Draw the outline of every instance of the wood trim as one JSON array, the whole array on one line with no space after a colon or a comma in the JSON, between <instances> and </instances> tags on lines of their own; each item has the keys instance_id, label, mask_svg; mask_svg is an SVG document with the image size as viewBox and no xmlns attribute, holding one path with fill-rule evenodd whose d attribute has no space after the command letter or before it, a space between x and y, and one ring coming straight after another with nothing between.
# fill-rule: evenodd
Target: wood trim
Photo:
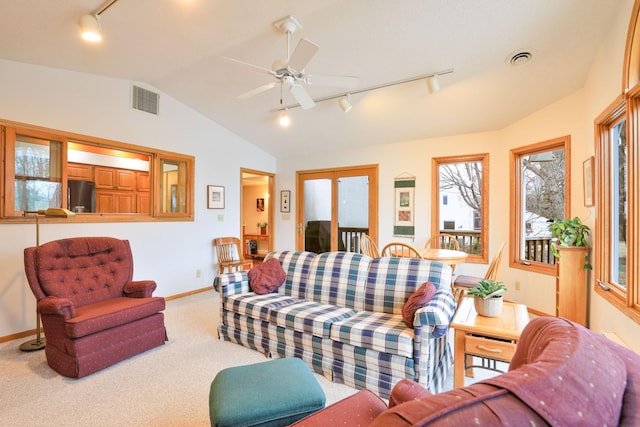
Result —
<instances>
[{"instance_id":1,"label":"wood trim","mask_svg":"<svg viewBox=\"0 0 640 427\"><path fill-rule=\"evenodd\" d=\"M639 27L640 21L640 1L636 0L633 7L628 28L625 47L621 93L625 93L630 88L634 86L640 82L640 31Z\"/></svg>"}]
</instances>

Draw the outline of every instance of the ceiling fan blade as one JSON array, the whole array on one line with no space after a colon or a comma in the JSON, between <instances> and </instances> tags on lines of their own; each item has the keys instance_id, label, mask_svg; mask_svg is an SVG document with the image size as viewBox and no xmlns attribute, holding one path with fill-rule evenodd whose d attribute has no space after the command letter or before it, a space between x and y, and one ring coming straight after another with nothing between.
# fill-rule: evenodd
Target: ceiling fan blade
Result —
<instances>
[{"instance_id":1,"label":"ceiling fan blade","mask_svg":"<svg viewBox=\"0 0 640 427\"><path fill-rule=\"evenodd\" d=\"M314 107L315 103L314 101L303 87L295 84L290 87L290 92L292 96L293 96L303 109L309 109Z\"/></svg>"},{"instance_id":2,"label":"ceiling fan blade","mask_svg":"<svg viewBox=\"0 0 640 427\"><path fill-rule=\"evenodd\" d=\"M319 48L319 46L312 42L308 40L304 39L300 39L296 47L289 60L289 67L297 71L301 71L305 68L308 63L316 53Z\"/></svg>"},{"instance_id":3,"label":"ceiling fan blade","mask_svg":"<svg viewBox=\"0 0 640 427\"><path fill-rule=\"evenodd\" d=\"M325 75L308 75L305 79L306 83L314 85L337 87L350 88L355 88L359 82L359 78L354 76Z\"/></svg>"},{"instance_id":4,"label":"ceiling fan blade","mask_svg":"<svg viewBox=\"0 0 640 427\"><path fill-rule=\"evenodd\" d=\"M256 65L232 58L224 56L221 56L220 59L230 63L240 64L241 65L249 67L257 71L259 71L267 73L275 76L275 74L273 70Z\"/></svg>"},{"instance_id":5,"label":"ceiling fan blade","mask_svg":"<svg viewBox=\"0 0 640 427\"><path fill-rule=\"evenodd\" d=\"M273 88L279 83L277 82L273 82L258 87L248 91L242 94L237 97L239 99L247 99L260 93L264 92Z\"/></svg>"}]
</instances>

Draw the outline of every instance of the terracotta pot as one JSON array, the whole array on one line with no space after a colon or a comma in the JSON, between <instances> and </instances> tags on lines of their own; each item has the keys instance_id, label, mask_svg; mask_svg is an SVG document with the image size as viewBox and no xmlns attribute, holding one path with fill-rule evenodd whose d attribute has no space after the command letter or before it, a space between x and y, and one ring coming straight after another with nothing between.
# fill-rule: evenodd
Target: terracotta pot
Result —
<instances>
[{"instance_id":1,"label":"terracotta pot","mask_svg":"<svg viewBox=\"0 0 640 427\"><path fill-rule=\"evenodd\" d=\"M260 233L263 235L267 234L267 227L261 227L260 229Z\"/></svg>"}]
</instances>

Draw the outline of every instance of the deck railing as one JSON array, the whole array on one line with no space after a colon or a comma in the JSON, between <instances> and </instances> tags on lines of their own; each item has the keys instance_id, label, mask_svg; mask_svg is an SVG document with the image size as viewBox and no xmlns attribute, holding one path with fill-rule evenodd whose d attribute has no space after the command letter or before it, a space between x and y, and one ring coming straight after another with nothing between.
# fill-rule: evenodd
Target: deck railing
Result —
<instances>
[{"instance_id":1,"label":"deck railing","mask_svg":"<svg viewBox=\"0 0 640 427\"><path fill-rule=\"evenodd\" d=\"M338 227L339 237L344 245L344 249L340 248L342 250L349 252L353 252L360 253L360 236L363 234L368 234L369 230L368 228L348 227Z\"/></svg>"}]
</instances>

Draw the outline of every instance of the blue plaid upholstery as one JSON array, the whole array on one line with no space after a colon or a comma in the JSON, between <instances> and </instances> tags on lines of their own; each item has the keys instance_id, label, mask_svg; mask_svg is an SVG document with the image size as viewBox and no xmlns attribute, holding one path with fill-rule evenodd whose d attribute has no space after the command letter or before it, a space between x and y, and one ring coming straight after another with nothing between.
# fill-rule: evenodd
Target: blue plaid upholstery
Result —
<instances>
[{"instance_id":1,"label":"blue plaid upholstery","mask_svg":"<svg viewBox=\"0 0 640 427\"><path fill-rule=\"evenodd\" d=\"M266 259L277 258L288 276L285 282L275 293L260 295L251 292L246 272L225 273L216 277L214 285L221 295L221 323L217 329L221 338L257 350L268 356L300 357L316 372L332 380L357 388L368 388L387 399L393 386L404 377L415 380L434 393L440 392L451 370L453 358L446 334L455 308L455 301L451 293L451 267L439 263L416 259L385 258L373 259L359 254L340 252L318 254L307 252L281 251L268 254ZM416 311L413 329L407 328L401 317L402 307L413 291L426 281L431 281L437 288L436 294L426 306Z\"/></svg>"},{"instance_id":2,"label":"blue plaid upholstery","mask_svg":"<svg viewBox=\"0 0 640 427\"><path fill-rule=\"evenodd\" d=\"M361 254L349 252L327 252L319 255L311 265L306 296L307 299L337 306L363 309L365 284L367 273L371 259Z\"/></svg>"}]
</instances>

